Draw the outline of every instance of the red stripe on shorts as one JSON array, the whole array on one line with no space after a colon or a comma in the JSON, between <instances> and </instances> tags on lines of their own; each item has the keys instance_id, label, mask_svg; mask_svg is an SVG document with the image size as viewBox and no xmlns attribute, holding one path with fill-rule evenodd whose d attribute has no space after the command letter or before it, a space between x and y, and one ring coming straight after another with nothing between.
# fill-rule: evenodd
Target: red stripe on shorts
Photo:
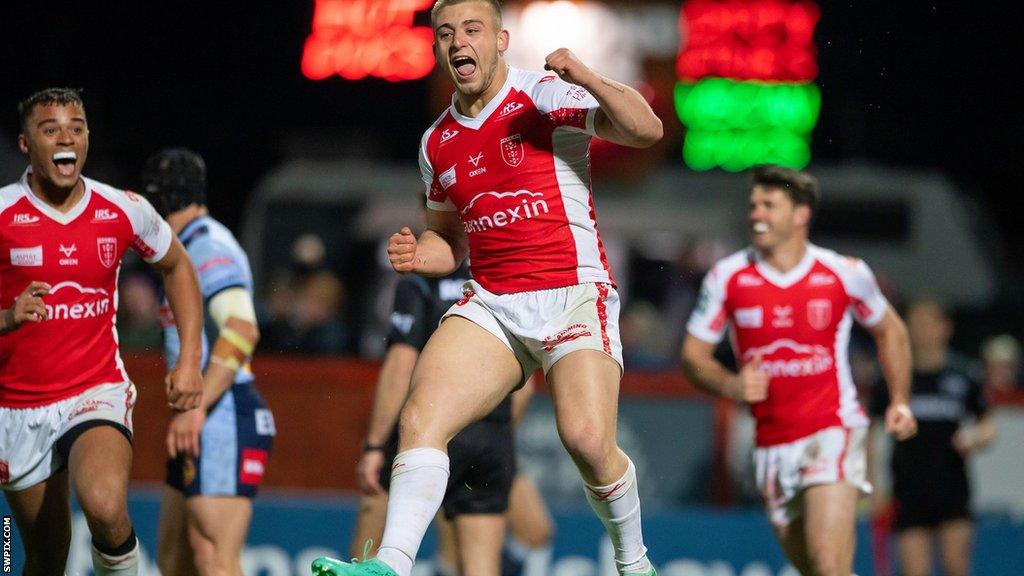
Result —
<instances>
[{"instance_id":1,"label":"red stripe on shorts","mask_svg":"<svg viewBox=\"0 0 1024 576\"><path fill-rule=\"evenodd\" d=\"M599 298L596 303L598 317L599 321L603 347L604 352L611 355L610 341L607 331L607 310L605 300L608 297L609 289L607 284L600 283L596 284L599 295Z\"/></svg>"},{"instance_id":2,"label":"red stripe on shorts","mask_svg":"<svg viewBox=\"0 0 1024 576\"><path fill-rule=\"evenodd\" d=\"M837 480L842 482L845 478L845 459L849 444L851 433L849 429L843 427L844 436L843 447L840 453L837 465Z\"/></svg>"}]
</instances>

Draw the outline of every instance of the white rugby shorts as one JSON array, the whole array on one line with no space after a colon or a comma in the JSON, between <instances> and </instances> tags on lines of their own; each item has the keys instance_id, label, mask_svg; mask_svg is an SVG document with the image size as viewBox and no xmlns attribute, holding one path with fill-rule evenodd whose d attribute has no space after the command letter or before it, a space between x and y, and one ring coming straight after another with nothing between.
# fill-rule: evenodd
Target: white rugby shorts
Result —
<instances>
[{"instance_id":1,"label":"white rugby shorts","mask_svg":"<svg viewBox=\"0 0 1024 576\"><path fill-rule=\"evenodd\" d=\"M757 486L772 524L782 528L803 515L803 500L800 496L801 491L814 485L848 483L867 495L873 489L867 477L866 442L867 428L845 428L836 426L824 429L803 438L788 443L755 448L754 453Z\"/></svg>"},{"instance_id":2,"label":"white rugby shorts","mask_svg":"<svg viewBox=\"0 0 1024 576\"><path fill-rule=\"evenodd\" d=\"M603 352L616 361L621 371L623 366L622 349L619 331L619 300L617 292L611 285L602 283L587 283L559 288L497 295L486 290L472 279L463 286L464 298L447 310L444 319L454 315L463 317L481 326L505 344L515 355L522 367L525 381L539 366L546 373L558 360L577 350L595 350Z\"/></svg>"},{"instance_id":3,"label":"white rugby shorts","mask_svg":"<svg viewBox=\"0 0 1024 576\"><path fill-rule=\"evenodd\" d=\"M130 435L132 430L132 411L136 401L136 388L130 381L95 386L78 395L39 407L19 409L0 407L0 488L6 491L20 491L45 480L65 466L64 457L57 448L58 441L77 426L93 421L106 421Z\"/></svg>"}]
</instances>

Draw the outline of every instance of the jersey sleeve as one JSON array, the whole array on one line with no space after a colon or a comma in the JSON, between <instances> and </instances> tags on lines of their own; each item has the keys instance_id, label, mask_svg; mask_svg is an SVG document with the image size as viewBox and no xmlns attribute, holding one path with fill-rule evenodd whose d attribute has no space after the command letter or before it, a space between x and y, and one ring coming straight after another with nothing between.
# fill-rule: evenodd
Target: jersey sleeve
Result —
<instances>
[{"instance_id":1,"label":"jersey sleeve","mask_svg":"<svg viewBox=\"0 0 1024 576\"><path fill-rule=\"evenodd\" d=\"M576 131L596 136L595 125L595 118L600 106L595 97L587 90L579 86L567 82L554 75L542 77L533 90L532 97L535 105L540 113L546 116L558 127L563 127Z\"/></svg>"},{"instance_id":2,"label":"jersey sleeve","mask_svg":"<svg viewBox=\"0 0 1024 576\"><path fill-rule=\"evenodd\" d=\"M171 244L173 233L165 220L157 213L148 200L139 195L126 191L125 195L130 199L122 205L130 221L133 234L132 247L145 261L150 263L157 262L165 256Z\"/></svg>"},{"instance_id":3,"label":"jersey sleeve","mask_svg":"<svg viewBox=\"0 0 1024 576\"><path fill-rule=\"evenodd\" d=\"M454 211L455 207L449 199L442 183L445 174L437 175L428 156L427 147L430 131L429 131L422 137L419 154L419 162L422 179L425 185L427 198L426 204L429 209L440 211Z\"/></svg>"},{"instance_id":4,"label":"jersey sleeve","mask_svg":"<svg viewBox=\"0 0 1024 576\"><path fill-rule=\"evenodd\" d=\"M387 338L387 346L398 343L404 343L414 347L418 350L422 350L435 326L429 326L429 309L425 281L420 277L409 275L402 277L396 287L393 309L390 319L390 326Z\"/></svg>"},{"instance_id":5,"label":"jersey sleeve","mask_svg":"<svg viewBox=\"0 0 1024 576\"><path fill-rule=\"evenodd\" d=\"M246 268L243 263L239 262L232 252L208 235L204 235L191 242L188 249L189 255L195 267L204 301L208 301L213 297L224 290L235 287L247 287L249 278Z\"/></svg>"},{"instance_id":6,"label":"jersey sleeve","mask_svg":"<svg viewBox=\"0 0 1024 576\"><path fill-rule=\"evenodd\" d=\"M854 316L859 323L867 327L875 326L883 319L889 307L889 303L882 293L874 275L869 267L864 261L855 259L847 259L843 279L846 290L852 301Z\"/></svg>"},{"instance_id":7,"label":"jersey sleeve","mask_svg":"<svg viewBox=\"0 0 1024 576\"><path fill-rule=\"evenodd\" d=\"M717 344L724 338L727 328L726 296L725 281L720 270L716 266L704 278L698 297L697 302L687 324L687 331L694 336L705 342Z\"/></svg>"}]
</instances>

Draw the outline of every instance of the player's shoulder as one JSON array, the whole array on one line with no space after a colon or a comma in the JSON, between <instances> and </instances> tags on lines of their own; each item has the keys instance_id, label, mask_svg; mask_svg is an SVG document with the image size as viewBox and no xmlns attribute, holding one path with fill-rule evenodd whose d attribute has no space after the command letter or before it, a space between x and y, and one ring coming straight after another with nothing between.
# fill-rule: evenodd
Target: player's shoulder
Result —
<instances>
[{"instance_id":1,"label":"player's shoulder","mask_svg":"<svg viewBox=\"0 0 1024 576\"><path fill-rule=\"evenodd\" d=\"M814 245L809 245L808 248L812 253L816 260L829 270L843 277L870 275L871 273L870 269L866 262L862 259L851 255L845 255L833 250Z\"/></svg>"},{"instance_id":2,"label":"player's shoulder","mask_svg":"<svg viewBox=\"0 0 1024 576\"><path fill-rule=\"evenodd\" d=\"M753 268L756 262L756 258L752 249L748 247L732 253L718 260L713 266L709 272L710 276L723 283L727 282L741 271Z\"/></svg>"},{"instance_id":3,"label":"player's shoulder","mask_svg":"<svg viewBox=\"0 0 1024 576\"><path fill-rule=\"evenodd\" d=\"M16 182L3 186L0 190L0 213L17 202L21 198L25 196L26 192L24 187L20 182Z\"/></svg>"},{"instance_id":4,"label":"player's shoulder","mask_svg":"<svg viewBox=\"0 0 1024 576\"><path fill-rule=\"evenodd\" d=\"M112 185L82 176L82 180L92 193L97 194L101 197L113 203L124 210L134 210L142 207L145 201L143 197L130 190L118 188Z\"/></svg>"},{"instance_id":5,"label":"player's shoulder","mask_svg":"<svg viewBox=\"0 0 1024 576\"><path fill-rule=\"evenodd\" d=\"M454 120L451 114L451 107L450 105L444 109L424 132L421 138L421 145L424 149L427 148L432 136L442 130L443 126L454 121Z\"/></svg>"}]
</instances>

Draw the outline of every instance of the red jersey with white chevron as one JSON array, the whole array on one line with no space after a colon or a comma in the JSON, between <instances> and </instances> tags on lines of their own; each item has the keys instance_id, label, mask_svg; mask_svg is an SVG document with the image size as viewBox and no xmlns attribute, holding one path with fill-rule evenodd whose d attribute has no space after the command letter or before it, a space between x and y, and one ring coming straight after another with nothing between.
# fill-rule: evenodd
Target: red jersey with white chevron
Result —
<instances>
[{"instance_id":1,"label":"red jersey with white chevron","mask_svg":"<svg viewBox=\"0 0 1024 576\"><path fill-rule=\"evenodd\" d=\"M73 210L62 214L35 196L27 185L28 170L19 182L0 188L0 308L8 309L31 281L46 281L52 288L43 298L49 318L41 323L25 323L16 330L0 336L0 407L26 408L49 404L79 394L95 385L128 381L118 350L115 317L117 306L117 280L122 254L131 247L150 263L165 256L172 239L170 228L144 198L83 177L85 193Z\"/></svg>"},{"instance_id":2,"label":"red jersey with white chevron","mask_svg":"<svg viewBox=\"0 0 1024 576\"><path fill-rule=\"evenodd\" d=\"M767 265L754 250L743 250L719 261L705 278L698 303L687 325L688 333L711 344L721 341L728 327L732 328L733 346L740 363L745 364L761 355L761 368L771 376L767 400L750 406L757 423L757 446L768 446L790 442L831 426L866 427L868 420L859 404L848 360L849 334L854 319L866 326L874 326L885 316L888 305L867 265L861 260L842 256L832 251L809 245L806 254L796 267L784 274Z\"/></svg>"},{"instance_id":3,"label":"red jersey with white chevron","mask_svg":"<svg viewBox=\"0 0 1024 576\"><path fill-rule=\"evenodd\" d=\"M612 283L612 279L598 231L590 189L589 142L594 133L594 117L599 105L588 91L552 75L509 68L507 82L475 119L461 115L454 102L426 132L421 141L420 164L431 210L458 211L468 237L472 275L486 290L499 294L562 287L590 282Z\"/></svg>"}]
</instances>

